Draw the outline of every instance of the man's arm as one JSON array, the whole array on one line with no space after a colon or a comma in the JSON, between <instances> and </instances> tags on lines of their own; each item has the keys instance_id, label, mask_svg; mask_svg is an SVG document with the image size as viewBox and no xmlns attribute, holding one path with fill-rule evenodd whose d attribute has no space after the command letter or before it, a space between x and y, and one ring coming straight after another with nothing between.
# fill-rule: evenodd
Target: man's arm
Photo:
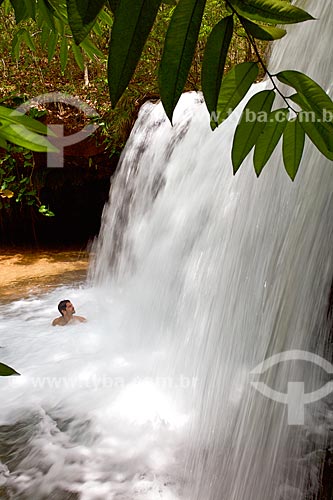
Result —
<instances>
[{"instance_id":1,"label":"man's arm","mask_svg":"<svg viewBox=\"0 0 333 500\"><path fill-rule=\"evenodd\" d=\"M79 316L75 316L75 318L81 322L87 322L87 319L85 317Z\"/></svg>"}]
</instances>

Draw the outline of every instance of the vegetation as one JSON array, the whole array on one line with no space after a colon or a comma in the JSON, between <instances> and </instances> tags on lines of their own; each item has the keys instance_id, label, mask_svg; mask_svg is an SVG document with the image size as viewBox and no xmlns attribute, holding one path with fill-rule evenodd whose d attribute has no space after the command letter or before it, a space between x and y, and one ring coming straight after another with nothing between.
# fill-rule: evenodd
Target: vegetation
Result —
<instances>
[{"instance_id":1,"label":"vegetation","mask_svg":"<svg viewBox=\"0 0 333 500\"><path fill-rule=\"evenodd\" d=\"M136 106L149 97L159 98L157 81L158 71L158 63L162 55L164 38L175 6L161 4L152 30L147 40L135 73L116 110L110 112L110 102L106 75L108 52L108 40L113 16L106 6L100 13L92 30L88 36L78 47L74 44L67 19L65 2L47 2L55 7L62 4L60 27L56 9L52 11L54 28L46 26L43 15L38 11L39 5L44 5L31 0L35 7L35 19L30 18L27 12L25 19L22 12L16 19L9 0L5 0L3 6L5 15L2 19L2 36L1 45L4 77L0 87L5 101L28 99L37 95L57 90L76 95L97 110L106 126L115 121L121 126L121 112L132 111L129 105ZM218 20L221 15L221 4L216 0L208 0L206 9L198 39L198 43L185 87L186 90L200 90L200 72L205 44L212 27ZM229 68L243 60L251 60L256 57L240 25L237 25L237 33L232 41L225 68ZM65 40L67 44L67 50L62 49ZM78 50L82 58L75 57ZM83 59L83 65L75 65ZM260 50L264 49L264 44L260 44ZM222 14L227 11L222 6ZM84 51L87 46L92 50ZM22 71L26 77L22 79Z\"/></svg>"},{"instance_id":2,"label":"vegetation","mask_svg":"<svg viewBox=\"0 0 333 500\"><path fill-rule=\"evenodd\" d=\"M283 157L286 170L293 180L296 175L307 136L327 158L333 159L332 118L323 121L323 113L333 112L333 103L319 86L304 74L294 71L281 71L276 76L269 73L263 60L261 43L281 38L287 33L276 25L302 22L314 19L310 14L284 0L227 0L223 1L189 0L168 1L154 0L65 0L25 0L21 2L1 0L8 15L13 7L16 22L20 26L13 39L12 50L14 57L19 58L20 48L23 43L33 52L47 47L49 64L57 53L63 75L71 53L87 81L88 69L87 59L105 61L108 33L111 29L107 66L108 84L112 105L121 104L112 115L127 122L122 112L141 104L146 98L160 95L166 112L170 120L181 93L189 88L202 89L210 116L213 129L225 120L246 94L252 83L258 78L259 68L271 79L272 88L253 97L246 105L235 134L232 151L233 168L235 173L249 152L254 149L254 167L258 176L261 172L279 141L283 136ZM250 64L247 53L243 62L233 61L235 37L245 37L249 55L256 55ZM283 98L285 106L279 110L272 110L276 94ZM293 95L281 93L280 82L293 90ZM258 117L253 121L248 120L249 112ZM38 28L32 35L29 30L32 24ZM165 40L162 53L160 40ZM110 117L105 123L112 123ZM239 63L231 68L233 62Z\"/></svg>"},{"instance_id":3,"label":"vegetation","mask_svg":"<svg viewBox=\"0 0 333 500\"><path fill-rule=\"evenodd\" d=\"M228 12L214 27L208 38L204 54L201 77L203 94L212 119L212 129L225 120L245 96L250 87L258 78L258 64L267 73L273 89L261 92L252 97L246 105L235 133L232 150L232 161L235 174L251 150L255 147L254 166L256 173L260 174L280 139L283 135L283 157L285 168L291 179L295 178L302 155L306 135L327 159L333 159L333 103L321 87L304 74L296 71L281 71L276 76L269 73L258 49L257 40L273 40L285 36L286 32L275 25L303 22L313 19L311 15L283 0L226 0L224 4ZM164 48L159 70L159 86L161 98L166 112L171 122L174 109L184 88L196 45L206 5L205 0L180 0L175 8L166 34ZM125 14L133 3L129 0L118 0L115 14L115 20L111 35L108 72L111 101L115 105L127 86L141 53L144 41L153 23L152 8L145 0L138 1L130 22ZM237 23L241 24L257 56L257 61L250 63L244 62L234 67L224 76L225 65L233 33L237 30ZM278 93L283 99L286 107L272 111L275 98ZM279 83L285 84L295 93L290 96L280 90ZM250 113L255 116L254 120L247 119ZM329 112L330 118L324 121L324 118ZM73 22L72 30L77 29Z\"/></svg>"},{"instance_id":4,"label":"vegetation","mask_svg":"<svg viewBox=\"0 0 333 500\"><path fill-rule=\"evenodd\" d=\"M0 157L0 210L3 209L9 210L10 206L10 200L14 199L16 203L22 203L29 206L35 206L41 214L48 216L55 215L44 205L40 202L36 184L33 183L32 179L34 168L34 158L32 152L25 148L8 144L6 149L4 155Z\"/></svg>"},{"instance_id":5,"label":"vegetation","mask_svg":"<svg viewBox=\"0 0 333 500\"><path fill-rule=\"evenodd\" d=\"M147 40L135 72L116 108L111 110L106 76L108 52L108 40L114 17L107 5L99 13L88 35L76 46L68 20L68 12L73 13L73 4L67 11L66 2L25 0L21 2L3 0L1 8L4 14L1 21L2 27L1 50L2 54L3 76L0 86L2 96L1 103L14 108L31 98L58 90L76 96L98 111L100 116L97 140L103 140L109 155L118 154L123 148L137 115L138 110L145 99L159 99L158 80L158 61L162 58L163 42L175 8L174 5L160 4L153 28ZM41 134L50 133L45 126L30 119L36 117L50 123L64 123L58 120L60 113L67 129L65 133L73 133L73 109L68 107L65 114L61 104L61 109L51 105L30 109L30 117L17 114L23 127L31 127L30 143L26 134L8 132L8 123L4 120L0 129L0 139L2 147L7 147L7 152L1 157L0 184L0 210L10 211L13 203L35 206L42 215L52 215L52 211L39 201L40 180L31 151L45 151L52 147ZM208 0L193 59L184 90L201 90L200 74L206 42L212 28L220 18L221 12L226 15L228 11L216 0ZM228 69L243 60L252 61L256 56L240 23L238 24L224 65ZM84 116L78 120L76 115L74 126L80 129L84 124ZM262 41L258 49L263 55L267 43ZM15 120L12 112L2 106L3 112ZM9 140L20 146L16 148L9 147ZM22 145L29 149L24 152Z\"/></svg>"}]
</instances>

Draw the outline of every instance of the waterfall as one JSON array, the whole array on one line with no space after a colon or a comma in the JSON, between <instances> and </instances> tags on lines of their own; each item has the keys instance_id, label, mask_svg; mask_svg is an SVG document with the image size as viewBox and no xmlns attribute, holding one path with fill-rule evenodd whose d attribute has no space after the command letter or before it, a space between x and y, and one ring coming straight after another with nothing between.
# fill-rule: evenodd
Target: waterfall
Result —
<instances>
[{"instance_id":1,"label":"waterfall","mask_svg":"<svg viewBox=\"0 0 333 500\"><path fill-rule=\"evenodd\" d=\"M314 360L332 361L328 304L333 272L332 248L333 184L332 166L308 143L295 182L291 182L281 163L280 150L275 152L258 180L249 159L233 177L230 156L232 138L240 113L239 108L214 133L210 130L208 113L200 93L183 94L171 127L160 104L145 103L124 152L103 214L101 233L94 244L89 279L85 286L63 286L48 293L0 305L1 360L15 367L23 376L11 379L0 378L2 408L0 414L0 497L20 499L91 500L305 500L319 498L326 450L332 446L332 395L304 405L304 415L291 411L300 408L296 386L303 382L306 395L321 389L331 378ZM333 0L304 3L317 20L288 28L289 34L275 45L270 58L273 71L299 67L330 91L333 53L330 49ZM55 304L63 298L72 300L80 314L88 317L88 323L63 328L50 326ZM289 396L288 405L265 396L253 386L257 382ZM261 363L283 352L293 354L259 374L253 373ZM269 81L253 85L250 94L269 87ZM321 358L302 358L301 353L313 353Z\"/></svg>"},{"instance_id":2,"label":"waterfall","mask_svg":"<svg viewBox=\"0 0 333 500\"><path fill-rule=\"evenodd\" d=\"M294 350L317 353L329 361L327 307L333 271L332 263L332 166L308 143L295 183L291 183L282 165L280 152L275 153L260 178L256 179L250 159L233 178L230 156L232 138L239 111L213 133L209 130L209 118L201 96L196 93L183 96L176 110L173 129L166 118L161 105L146 104L142 110L122 158L120 170L111 190L109 203L104 211L102 229L96 245L91 280L106 291L111 283L118 283L131 307L127 322L132 342L144 349L160 349L165 357L151 367L151 374L167 374L177 381L182 375L196 381L195 388L182 395L187 411L192 412L189 444L184 455L184 474L185 490L190 500L267 500L279 500L313 498L319 487L328 436L329 416L328 399L305 407L305 425L288 425L288 407L259 395L250 384L250 372L259 363L277 353ZM271 70L299 69L315 79L327 90L331 91L333 54L330 49L332 29L332 1L323 4L313 2L305 4L317 21L290 27L288 36L273 47L270 64ZM312 363L299 360L283 362L260 377L267 385L286 393L288 382L305 380L305 392L320 388L325 382L325 374ZM269 81L253 86L251 93L270 87Z\"/></svg>"}]
</instances>

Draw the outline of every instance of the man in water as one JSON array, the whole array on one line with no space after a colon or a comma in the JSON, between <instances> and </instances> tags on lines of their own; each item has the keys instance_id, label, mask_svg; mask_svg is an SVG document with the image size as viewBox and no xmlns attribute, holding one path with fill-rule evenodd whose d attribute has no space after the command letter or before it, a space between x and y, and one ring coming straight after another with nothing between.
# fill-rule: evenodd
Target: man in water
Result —
<instances>
[{"instance_id":1,"label":"man in water","mask_svg":"<svg viewBox=\"0 0 333 500\"><path fill-rule=\"evenodd\" d=\"M75 312L75 309L72 303L68 300L61 300L58 305L58 309L61 315L61 316L53 320L52 325L55 326L64 326L68 324L72 324L78 322L87 322L86 318L79 316L74 316Z\"/></svg>"}]
</instances>

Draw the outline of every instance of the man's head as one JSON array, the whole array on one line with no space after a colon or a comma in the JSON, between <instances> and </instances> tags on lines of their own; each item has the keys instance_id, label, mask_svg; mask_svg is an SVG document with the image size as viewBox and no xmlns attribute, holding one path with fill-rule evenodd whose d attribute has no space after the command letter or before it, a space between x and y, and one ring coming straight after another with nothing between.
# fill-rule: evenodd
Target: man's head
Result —
<instances>
[{"instance_id":1,"label":"man's head","mask_svg":"<svg viewBox=\"0 0 333 500\"><path fill-rule=\"evenodd\" d=\"M67 313L72 314L76 313L74 307L70 301L71 300L61 300L58 305L58 309L61 315L63 316Z\"/></svg>"}]
</instances>

